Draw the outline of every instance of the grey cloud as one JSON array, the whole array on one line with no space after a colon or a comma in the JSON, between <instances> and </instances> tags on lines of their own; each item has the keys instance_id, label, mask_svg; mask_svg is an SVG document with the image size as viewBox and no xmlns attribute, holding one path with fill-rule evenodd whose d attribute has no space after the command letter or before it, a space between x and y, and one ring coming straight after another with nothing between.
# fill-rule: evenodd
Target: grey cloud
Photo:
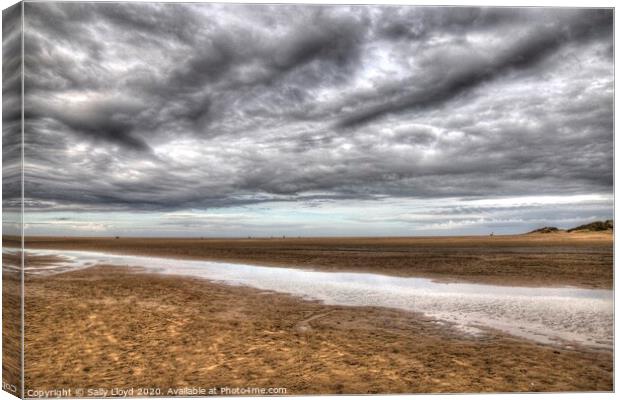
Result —
<instances>
[{"instance_id":1,"label":"grey cloud","mask_svg":"<svg viewBox=\"0 0 620 400\"><path fill-rule=\"evenodd\" d=\"M166 210L236 206L266 202L304 202L411 197L421 198L610 192L612 185L613 65L609 55L612 23L610 10L435 8L397 7L258 6L193 4L63 3L27 3L26 8L26 172L29 208L41 210Z\"/></svg>"},{"instance_id":2,"label":"grey cloud","mask_svg":"<svg viewBox=\"0 0 620 400\"><path fill-rule=\"evenodd\" d=\"M464 67L450 75L442 76L435 81L431 80L430 85L399 97L391 101L359 111L338 121L337 127L349 127L363 124L390 113L400 112L413 108L422 108L431 107L454 98L486 81L493 79L514 69L526 68L535 65L548 55L554 52L561 46L571 41L583 40L589 38L595 38L605 34L609 35L612 24L611 14L605 11L596 10L575 15L570 18L554 21L552 26L535 26L531 33L527 34L520 38L506 50L500 52L496 59L486 60L471 64L459 60ZM429 70L440 69L442 65L429 65ZM440 62L442 60L432 60L431 63ZM449 60L450 64L458 60Z\"/></svg>"},{"instance_id":3,"label":"grey cloud","mask_svg":"<svg viewBox=\"0 0 620 400\"><path fill-rule=\"evenodd\" d=\"M21 211L21 160L22 141L21 123L21 56L21 16L20 11L21 5L17 4L3 11L2 18L3 23L2 42L2 51L3 61L2 70L3 74L2 89L2 155L3 159L2 178L3 210L17 212ZM19 226L18 214L14 215L9 214L5 216L3 211L5 232L17 233Z\"/></svg>"},{"instance_id":4,"label":"grey cloud","mask_svg":"<svg viewBox=\"0 0 620 400\"><path fill-rule=\"evenodd\" d=\"M393 7L385 9L386 18L382 18L377 21L377 33L392 40L422 40L427 39L431 36L449 32L453 34L465 34L473 30L485 30L508 24L516 24L537 18L543 11L528 12L528 8L482 8L470 7L454 8L445 13L431 7L418 9L410 8ZM563 12L556 9L556 13Z\"/></svg>"},{"instance_id":5,"label":"grey cloud","mask_svg":"<svg viewBox=\"0 0 620 400\"><path fill-rule=\"evenodd\" d=\"M54 105L36 107L36 103L29 107L27 115L28 121L35 120L39 118L49 118L53 119L72 131L101 140L121 145L133 150L144 151L150 149L142 138L133 135L137 127L136 117L142 110L142 106L134 102L121 99L112 99L98 102L91 102L84 106Z\"/></svg>"}]
</instances>

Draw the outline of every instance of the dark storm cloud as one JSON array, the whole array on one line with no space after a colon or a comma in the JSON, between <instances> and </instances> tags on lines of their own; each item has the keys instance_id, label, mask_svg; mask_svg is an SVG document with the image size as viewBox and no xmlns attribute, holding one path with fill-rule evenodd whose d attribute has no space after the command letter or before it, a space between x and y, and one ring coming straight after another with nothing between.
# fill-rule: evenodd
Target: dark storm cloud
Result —
<instances>
[{"instance_id":1,"label":"dark storm cloud","mask_svg":"<svg viewBox=\"0 0 620 400\"><path fill-rule=\"evenodd\" d=\"M531 30L513 43L508 43L508 48L499 52L496 58L491 58L472 65L464 63L462 68L451 74L447 74L429 82L429 85L418 88L411 93L400 94L398 98L389 102L356 113L339 121L336 126L343 127L350 127L368 122L389 113L400 112L408 109L432 107L461 95L465 91L474 88L484 82L506 74L509 70L527 68L537 64L548 55L554 53L560 47L572 41L611 36L613 23L611 14L604 10L591 10L555 21L551 20L553 25L533 26ZM432 66L440 71L444 69L440 64ZM458 19L461 24L469 18Z\"/></svg>"},{"instance_id":2,"label":"dark storm cloud","mask_svg":"<svg viewBox=\"0 0 620 400\"><path fill-rule=\"evenodd\" d=\"M27 3L25 21L27 198L32 209L161 210L217 207L275 201L287 202L400 197L513 196L529 194L609 193L612 185L613 74L611 10L376 7L117 3Z\"/></svg>"},{"instance_id":3,"label":"dark storm cloud","mask_svg":"<svg viewBox=\"0 0 620 400\"><path fill-rule=\"evenodd\" d=\"M21 122L21 56L21 6L17 4L3 11L2 53L3 57L2 70L3 74L2 89L2 179L3 210L17 212L21 211ZM3 215L3 226L5 233L19 234L19 214L13 215Z\"/></svg>"},{"instance_id":4,"label":"dark storm cloud","mask_svg":"<svg viewBox=\"0 0 620 400\"><path fill-rule=\"evenodd\" d=\"M383 35L390 39L417 40L425 39L439 31L444 32L450 32L454 34L462 34L474 29L492 28L500 24L511 23L524 19L528 15L520 9L500 8L473 8L467 7L455 8L447 12L439 12L433 8L405 8L393 7L385 10L386 16L377 22L377 31L379 35Z\"/></svg>"}]
</instances>

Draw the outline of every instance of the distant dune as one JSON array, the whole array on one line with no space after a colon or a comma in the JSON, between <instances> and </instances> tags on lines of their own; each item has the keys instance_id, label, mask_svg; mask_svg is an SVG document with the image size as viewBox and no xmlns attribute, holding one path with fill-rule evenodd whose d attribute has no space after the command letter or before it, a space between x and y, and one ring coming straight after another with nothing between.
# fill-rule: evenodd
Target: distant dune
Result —
<instances>
[{"instance_id":1,"label":"distant dune","mask_svg":"<svg viewBox=\"0 0 620 400\"><path fill-rule=\"evenodd\" d=\"M604 221L596 221L565 230L560 229L556 227L552 227L546 226L527 233L529 234L544 234L564 232L569 232L567 233L576 232L582 233L591 232L613 232L613 220L608 220Z\"/></svg>"},{"instance_id":2,"label":"distant dune","mask_svg":"<svg viewBox=\"0 0 620 400\"><path fill-rule=\"evenodd\" d=\"M607 231L613 231L613 220L607 220L605 221L597 221L587 224L578 226L574 228L568 230L568 232L575 232L590 231L594 232Z\"/></svg>"},{"instance_id":3,"label":"distant dune","mask_svg":"<svg viewBox=\"0 0 620 400\"><path fill-rule=\"evenodd\" d=\"M562 231L559 228L555 227L544 227L532 231L527 233L533 234L536 233L545 233L543 234L550 233L554 233Z\"/></svg>"}]
</instances>

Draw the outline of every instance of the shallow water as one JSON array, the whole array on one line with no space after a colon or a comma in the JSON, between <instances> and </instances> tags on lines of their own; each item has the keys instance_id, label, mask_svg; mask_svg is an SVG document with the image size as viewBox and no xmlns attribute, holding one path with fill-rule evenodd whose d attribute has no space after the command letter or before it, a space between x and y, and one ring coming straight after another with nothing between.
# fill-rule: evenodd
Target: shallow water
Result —
<instances>
[{"instance_id":1,"label":"shallow water","mask_svg":"<svg viewBox=\"0 0 620 400\"><path fill-rule=\"evenodd\" d=\"M598 290L563 287L559 288L539 287L517 287L462 283L442 283L424 278L396 277L366 273L323 272L292 268L281 268L217 262L181 260L167 258L132 256L80 251L28 250L27 257L54 256L54 261L41 266L26 267L26 274L46 275L102 264L140 267L157 273L198 277L230 285L239 285L291 294L308 299L319 300L331 305L388 307L421 313L453 326L466 334L483 335L486 327L540 342L566 344L570 342L587 346L611 348L613 344L613 292L609 290Z\"/></svg>"}]
</instances>

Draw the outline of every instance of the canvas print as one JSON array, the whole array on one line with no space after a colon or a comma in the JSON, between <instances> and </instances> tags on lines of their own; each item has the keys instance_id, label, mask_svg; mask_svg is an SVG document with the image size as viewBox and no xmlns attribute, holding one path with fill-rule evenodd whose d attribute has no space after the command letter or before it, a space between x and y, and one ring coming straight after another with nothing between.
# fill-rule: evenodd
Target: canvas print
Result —
<instances>
[{"instance_id":1,"label":"canvas print","mask_svg":"<svg viewBox=\"0 0 620 400\"><path fill-rule=\"evenodd\" d=\"M510 392L613 392L613 128L614 76L613 9L597 8L364 5L102 2L21 2L3 11L3 132L2 390L22 398L463 393Z\"/></svg>"}]
</instances>

